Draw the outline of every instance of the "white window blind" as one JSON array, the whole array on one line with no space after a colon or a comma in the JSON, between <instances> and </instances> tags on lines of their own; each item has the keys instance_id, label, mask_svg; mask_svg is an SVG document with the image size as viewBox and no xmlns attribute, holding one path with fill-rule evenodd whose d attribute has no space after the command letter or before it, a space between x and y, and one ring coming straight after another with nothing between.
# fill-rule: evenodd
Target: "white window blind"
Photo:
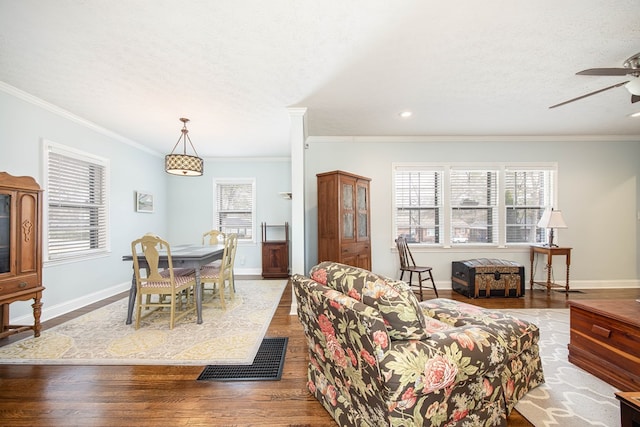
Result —
<instances>
[{"instance_id":1,"label":"white window blind","mask_svg":"<svg viewBox=\"0 0 640 427\"><path fill-rule=\"evenodd\" d=\"M396 222L397 236L403 236L411 243L423 243L428 244L441 243L442 209L442 170L398 170L395 175Z\"/></svg>"},{"instance_id":2,"label":"white window blind","mask_svg":"<svg viewBox=\"0 0 640 427\"><path fill-rule=\"evenodd\" d=\"M498 174L496 170L466 170L452 169L450 173L451 228L452 243L496 243L498 238L498 185L497 178Z\"/></svg>"},{"instance_id":3,"label":"white window blind","mask_svg":"<svg viewBox=\"0 0 640 427\"><path fill-rule=\"evenodd\" d=\"M506 243L541 243L546 242L546 233L544 229L538 229L536 226L546 208L554 205L552 200L554 184L554 171L537 168L531 170L521 169L505 169L505 188L506 226Z\"/></svg>"},{"instance_id":4,"label":"white window blind","mask_svg":"<svg viewBox=\"0 0 640 427\"><path fill-rule=\"evenodd\" d=\"M227 234L232 233L238 234L238 240L249 241L254 241L255 231L255 179L238 179L236 180L216 180L215 185L216 192L215 197L216 202L215 206L214 223L217 229Z\"/></svg>"},{"instance_id":5,"label":"white window blind","mask_svg":"<svg viewBox=\"0 0 640 427\"><path fill-rule=\"evenodd\" d=\"M494 163L445 164L441 163L399 163L393 165L394 189L394 237L403 236L412 244L459 245L492 245L544 243L547 237L545 230L537 229L537 224L544 210L555 205L556 199L555 188L557 165L550 163L541 164L513 163L508 164Z\"/></svg>"},{"instance_id":6,"label":"white window blind","mask_svg":"<svg viewBox=\"0 0 640 427\"><path fill-rule=\"evenodd\" d=\"M108 164L106 160L83 154L75 150L67 150L58 145L48 144L46 149L47 153L47 187L45 193L47 197L47 259L52 260L91 255L108 250L108 199L107 186Z\"/></svg>"}]
</instances>

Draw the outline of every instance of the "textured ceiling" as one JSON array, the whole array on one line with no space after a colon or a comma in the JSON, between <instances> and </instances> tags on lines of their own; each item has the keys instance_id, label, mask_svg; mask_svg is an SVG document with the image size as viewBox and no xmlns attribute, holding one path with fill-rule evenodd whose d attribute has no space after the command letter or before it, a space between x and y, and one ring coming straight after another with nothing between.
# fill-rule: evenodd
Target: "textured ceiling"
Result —
<instances>
[{"instance_id":1,"label":"textured ceiling","mask_svg":"<svg viewBox=\"0 0 640 427\"><path fill-rule=\"evenodd\" d=\"M191 0L0 0L0 81L50 103L162 154L172 149L180 133L179 117L188 117L191 140L202 157L259 156L289 156L289 107L308 107L308 134L317 136L509 136L640 135L640 119L628 115L640 110L640 103L632 104L624 86L551 110L549 106L627 79L623 77L575 76L579 70L596 67L621 67L624 60L640 51L640 3L636 0L497 1L365 0L316 1L306 0L233 1ZM411 119L401 119L397 114L405 108L415 112Z\"/></svg>"}]
</instances>

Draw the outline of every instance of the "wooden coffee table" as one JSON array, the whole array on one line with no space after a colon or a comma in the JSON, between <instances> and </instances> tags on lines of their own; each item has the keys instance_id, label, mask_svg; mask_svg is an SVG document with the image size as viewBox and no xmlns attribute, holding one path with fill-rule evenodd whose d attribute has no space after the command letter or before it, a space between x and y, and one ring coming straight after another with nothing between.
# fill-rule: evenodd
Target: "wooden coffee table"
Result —
<instances>
[{"instance_id":1,"label":"wooden coffee table","mask_svg":"<svg viewBox=\"0 0 640 427\"><path fill-rule=\"evenodd\" d=\"M570 326L569 361L623 391L640 391L640 303L632 299L625 300L572 300L568 302L570 307Z\"/></svg>"}]
</instances>

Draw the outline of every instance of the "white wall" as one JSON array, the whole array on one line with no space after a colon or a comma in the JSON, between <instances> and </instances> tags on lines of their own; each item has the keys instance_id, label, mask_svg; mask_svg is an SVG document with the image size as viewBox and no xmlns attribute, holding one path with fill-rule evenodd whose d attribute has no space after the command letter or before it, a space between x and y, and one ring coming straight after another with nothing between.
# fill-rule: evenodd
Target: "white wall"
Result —
<instances>
[{"instance_id":1,"label":"white wall","mask_svg":"<svg viewBox=\"0 0 640 427\"><path fill-rule=\"evenodd\" d=\"M165 173L163 156L72 114L0 82L0 170L17 176L30 175L43 185L43 139L51 141L109 159L110 165L110 228L111 252L103 257L61 264L44 263L43 280L44 287L42 320L46 320L130 288L132 272L131 264L122 261L122 256L131 253L130 242L148 231L162 236L173 244L188 243L200 243L203 232L213 227L213 177L256 177L256 201L257 223L281 224L291 221L291 201L283 199L278 193L291 190L290 159L265 159L205 160L205 175L201 177L175 177ZM236 261L238 274L261 274L260 228L256 228L256 244L239 246ZM135 193L138 189L150 192L154 195L154 213L138 213L135 209ZM11 303L11 319L17 323L28 322L32 315L31 302Z\"/></svg>"},{"instance_id":2,"label":"white wall","mask_svg":"<svg viewBox=\"0 0 640 427\"><path fill-rule=\"evenodd\" d=\"M0 90L0 170L19 176L33 176L42 186L43 180L43 139L48 140L109 159L111 171L110 182L110 238L111 252L104 257L55 265L45 263L43 270L43 283L46 288L43 295L43 320L106 297L129 287L132 273L131 266L121 260L122 255L130 253L130 242L144 231L152 229L164 234L166 230L166 180L161 157L141 150L129 144L125 140L79 118L17 91L18 97ZM156 210L153 214L135 213L134 193L140 189L152 192L155 196ZM31 316L30 302L16 302L11 305L11 319Z\"/></svg>"},{"instance_id":3,"label":"white wall","mask_svg":"<svg viewBox=\"0 0 640 427\"><path fill-rule=\"evenodd\" d=\"M203 177L169 177L168 194L172 195L168 208L170 225L169 237L173 243L200 243L203 233L213 228L214 178L256 178L256 234L254 243L239 243L236 255L235 268L236 274L261 274L261 232L260 225L263 221L270 225L291 223L291 200L284 199L279 193L291 191L291 163L289 158L271 158L257 159L248 158L244 159L209 159L205 161Z\"/></svg>"},{"instance_id":4,"label":"white wall","mask_svg":"<svg viewBox=\"0 0 640 427\"><path fill-rule=\"evenodd\" d=\"M307 270L317 262L317 173L339 169L372 178L371 189L372 270L396 278L399 274L399 264L393 242L395 238L392 234L392 162L492 162L558 162L558 207L570 228L556 231L556 240L560 245L573 247L570 272L572 288L583 288L604 286L616 287L639 286L638 239L638 213L640 209L638 179L640 172L640 142L546 141L461 141L455 142L427 140L423 142L404 142L398 141L374 142L367 138L353 140L317 137L309 140L306 155L306 232ZM450 287L451 261L481 257L512 259L525 265L526 277L528 281L530 269L528 246L517 248L487 250L473 249L434 249L413 251L418 264L433 266L436 282L443 287ZM559 280L565 276L564 257L555 257L554 262L554 276ZM544 261L539 261L536 278L546 277L541 268Z\"/></svg>"}]
</instances>

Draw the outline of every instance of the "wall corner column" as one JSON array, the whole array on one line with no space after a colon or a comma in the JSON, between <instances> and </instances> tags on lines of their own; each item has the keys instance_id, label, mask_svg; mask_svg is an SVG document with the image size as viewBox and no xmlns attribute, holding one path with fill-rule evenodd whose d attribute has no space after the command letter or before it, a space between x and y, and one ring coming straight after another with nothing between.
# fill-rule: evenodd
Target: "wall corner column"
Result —
<instances>
[{"instance_id":1,"label":"wall corner column","mask_svg":"<svg viewBox=\"0 0 640 427\"><path fill-rule=\"evenodd\" d=\"M291 244L291 274L305 274L305 189L304 185L305 181L305 149L307 126L306 127L307 108L288 108L291 123L290 134L291 156L292 209ZM292 302L290 314L297 314L297 302L292 288Z\"/></svg>"}]
</instances>

